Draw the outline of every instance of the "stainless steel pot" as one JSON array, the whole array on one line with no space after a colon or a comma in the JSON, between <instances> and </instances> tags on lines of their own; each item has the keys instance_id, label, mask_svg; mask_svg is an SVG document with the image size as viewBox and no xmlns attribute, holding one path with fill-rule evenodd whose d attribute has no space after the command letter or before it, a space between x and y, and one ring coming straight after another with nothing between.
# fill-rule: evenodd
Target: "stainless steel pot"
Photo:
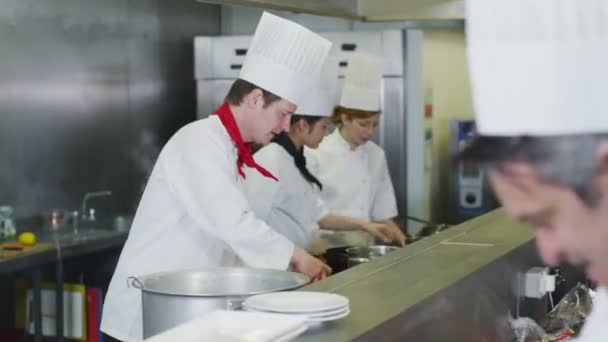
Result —
<instances>
[{"instance_id":1,"label":"stainless steel pot","mask_svg":"<svg viewBox=\"0 0 608 342\"><path fill-rule=\"evenodd\" d=\"M274 270L242 268L209 268L205 269L165 272L152 274L138 278L130 277L128 282L133 286L142 290L143 330L144 339L150 337L209 312L220 309L239 310L243 301L249 296L257 294L291 289L299 287L310 282L308 277L298 273Z\"/></svg>"}]
</instances>

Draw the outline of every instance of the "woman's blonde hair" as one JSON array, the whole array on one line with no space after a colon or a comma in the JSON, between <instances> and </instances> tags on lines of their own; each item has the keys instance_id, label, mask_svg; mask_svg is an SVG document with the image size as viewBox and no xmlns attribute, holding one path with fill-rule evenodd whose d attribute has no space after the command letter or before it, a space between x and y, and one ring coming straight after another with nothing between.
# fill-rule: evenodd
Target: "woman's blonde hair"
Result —
<instances>
[{"instance_id":1,"label":"woman's blonde hair","mask_svg":"<svg viewBox=\"0 0 608 342\"><path fill-rule=\"evenodd\" d=\"M336 125L342 125L342 115L345 115L349 120L356 119L366 119L374 116L380 114L380 111L369 111L350 108L345 107L341 106L336 106L333 111L332 118L331 117L332 122Z\"/></svg>"}]
</instances>

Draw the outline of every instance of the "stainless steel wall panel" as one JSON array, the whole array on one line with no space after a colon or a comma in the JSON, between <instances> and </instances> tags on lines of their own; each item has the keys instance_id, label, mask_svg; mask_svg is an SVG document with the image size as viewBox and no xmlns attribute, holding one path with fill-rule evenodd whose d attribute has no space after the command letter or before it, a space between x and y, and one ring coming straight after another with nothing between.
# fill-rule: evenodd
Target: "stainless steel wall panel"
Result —
<instances>
[{"instance_id":1,"label":"stainless steel wall panel","mask_svg":"<svg viewBox=\"0 0 608 342\"><path fill-rule=\"evenodd\" d=\"M134 210L158 149L180 126L196 118L196 94L193 76L192 39L195 35L214 35L219 33L220 10L218 6L204 5L185 0L172 1L148 0L60 0L56 1L14 0L0 0L0 40L4 46L0 50L0 157L0 203L14 205L21 216L56 207L77 208L83 192L101 189L113 189L114 195L108 209L127 213Z\"/></svg>"}]
</instances>

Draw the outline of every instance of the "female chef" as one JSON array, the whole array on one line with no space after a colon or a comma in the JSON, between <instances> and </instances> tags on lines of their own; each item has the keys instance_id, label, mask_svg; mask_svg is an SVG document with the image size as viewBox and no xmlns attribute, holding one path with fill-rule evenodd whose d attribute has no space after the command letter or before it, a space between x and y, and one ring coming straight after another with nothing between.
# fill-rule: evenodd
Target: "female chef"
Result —
<instances>
[{"instance_id":1,"label":"female chef","mask_svg":"<svg viewBox=\"0 0 608 342\"><path fill-rule=\"evenodd\" d=\"M388 169L384 150L371 140L378 125L380 112L380 95L382 64L381 58L365 53L356 53L349 61L339 107L335 108L332 119L337 125L337 129L325 139L316 150L307 150L307 156L317 167L316 175L323 187L322 197L329 212L366 221L371 221L387 225L395 240L405 242L404 235L393 220L398 214L395 195ZM322 235L329 246L346 245L368 245L373 243L371 235L356 231Z\"/></svg>"}]
</instances>

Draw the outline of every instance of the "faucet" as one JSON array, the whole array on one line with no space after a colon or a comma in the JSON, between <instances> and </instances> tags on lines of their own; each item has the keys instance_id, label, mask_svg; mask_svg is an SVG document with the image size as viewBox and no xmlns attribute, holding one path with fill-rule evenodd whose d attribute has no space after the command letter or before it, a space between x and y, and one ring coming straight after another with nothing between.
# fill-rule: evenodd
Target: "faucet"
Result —
<instances>
[{"instance_id":1,"label":"faucet","mask_svg":"<svg viewBox=\"0 0 608 342\"><path fill-rule=\"evenodd\" d=\"M81 212L81 217L83 221L95 221L95 210L91 207L88 216L87 213L87 203L89 199L101 197L110 196L112 195L112 191L107 190L105 191L89 192L84 195L82 203Z\"/></svg>"}]
</instances>

